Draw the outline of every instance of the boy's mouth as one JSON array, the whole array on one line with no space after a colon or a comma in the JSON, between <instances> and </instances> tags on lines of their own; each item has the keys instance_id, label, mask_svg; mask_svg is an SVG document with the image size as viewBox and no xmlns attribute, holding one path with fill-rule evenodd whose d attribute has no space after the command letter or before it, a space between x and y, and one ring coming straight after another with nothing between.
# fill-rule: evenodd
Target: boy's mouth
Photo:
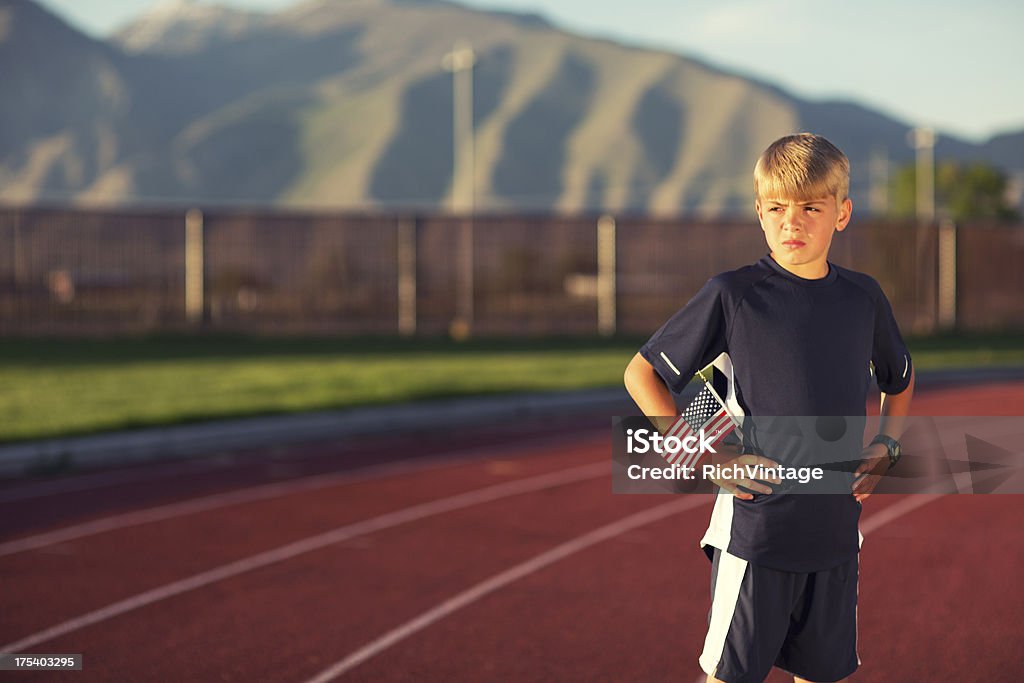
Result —
<instances>
[{"instance_id":1,"label":"boy's mouth","mask_svg":"<svg viewBox=\"0 0 1024 683\"><path fill-rule=\"evenodd\" d=\"M798 248L805 246L805 242L798 240L787 240L782 243L783 246L793 249Z\"/></svg>"}]
</instances>

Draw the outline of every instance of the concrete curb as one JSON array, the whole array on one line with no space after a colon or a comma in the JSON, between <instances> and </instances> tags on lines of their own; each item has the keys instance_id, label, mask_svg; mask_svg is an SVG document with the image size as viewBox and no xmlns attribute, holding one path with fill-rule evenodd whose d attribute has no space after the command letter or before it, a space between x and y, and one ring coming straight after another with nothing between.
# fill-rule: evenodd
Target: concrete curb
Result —
<instances>
[{"instance_id":1,"label":"concrete curb","mask_svg":"<svg viewBox=\"0 0 1024 683\"><path fill-rule=\"evenodd\" d=\"M206 454L212 451L350 437L364 434L453 427L471 422L489 422L554 414L567 415L606 410L629 410L633 404L623 388L449 399L405 404L242 419L145 429L77 437L51 439L0 446L0 477L8 478L41 473L161 460L165 458L183 458Z\"/></svg>"}]
</instances>

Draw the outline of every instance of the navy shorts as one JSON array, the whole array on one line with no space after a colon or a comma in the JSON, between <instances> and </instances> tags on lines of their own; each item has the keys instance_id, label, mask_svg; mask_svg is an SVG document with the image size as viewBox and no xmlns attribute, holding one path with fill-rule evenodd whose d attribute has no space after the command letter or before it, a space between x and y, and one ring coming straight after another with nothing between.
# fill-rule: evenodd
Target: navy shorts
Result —
<instances>
[{"instance_id":1,"label":"navy shorts","mask_svg":"<svg viewBox=\"0 0 1024 683\"><path fill-rule=\"evenodd\" d=\"M705 672L726 683L761 683L774 665L805 680L823 683L839 680L853 673L860 663L857 653L857 613L858 557L830 569L808 573L781 571L758 566L715 548L712 569L712 605L709 617L709 629L699 663Z\"/></svg>"}]
</instances>

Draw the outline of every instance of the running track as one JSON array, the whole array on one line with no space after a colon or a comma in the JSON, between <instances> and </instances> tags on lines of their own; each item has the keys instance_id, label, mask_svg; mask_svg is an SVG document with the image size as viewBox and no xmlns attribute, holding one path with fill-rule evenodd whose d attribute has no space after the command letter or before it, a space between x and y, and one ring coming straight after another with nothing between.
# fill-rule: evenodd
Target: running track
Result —
<instances>
[{"instance_id":1,"label":"running track","mask_svg":"<svg viewBox=\"0 0 1024 683\"><path fill-rule=\"evenodd\" d=\"M0 673L0 680L151 681L405 681L696 680L707 611L709 564L697 547L710 511L710 496L615 496L610 493L610 436L605 417L464 430L456 436L421 434L225 454L188 461L0 485L0 652L84 654L83 672ZM1024 681L1022 638L1024 544L1018 496L875 496L864 505L860 596L860 681ZM1005 383L918 393L915 414L1011 414L1024 404L1024 383Z\"/></svg>"}]
</instances>

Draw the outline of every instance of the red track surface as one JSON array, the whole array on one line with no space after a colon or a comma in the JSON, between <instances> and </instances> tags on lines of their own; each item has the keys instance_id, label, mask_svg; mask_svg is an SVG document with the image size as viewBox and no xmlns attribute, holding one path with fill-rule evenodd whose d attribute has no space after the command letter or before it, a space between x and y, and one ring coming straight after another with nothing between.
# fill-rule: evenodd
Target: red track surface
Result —
<instances>
[{"instance_id":1,"label":"red track surface","mask_svg":"<svg viewBox=\"0 0 1024 683\"><path fill-rule=\"evenodd\" d=\"M694 499L686 496L615 496L610 493L610 436L604 419L559 424L572 438L551 441L549 425L534 425L526 441L519 427L468 430L455 439L418 435L225 455L219 459L68 477L51 483L25 482L0 487L0 650L57 625L121 604L109 614L53 637L40 636L18 652L84 654L83 672L0 673L2 680L305 681L488 579L597 529L643 511ZM340 680L679 680L690 683L701 674L695 662L704 639L710 565L697 547L710 511L706 495L700 505L606 538L491 586L451 611L420 622L340 675ZM1024 654L1018 615L1024 611L1024 591L1017 578L1024 561L1018 496L946 496L916 508L867 534L861 561L859 681L1024 681ZM561 483L517 493L499 489L447 509L416 507L407 519L385 518L379 529L356 529L343 539L189 587L179 581L365 520L490 487L574 469L577 473ZM270 484L284 482L296 490L102 531L32 549L3 553L3 543L137 510ZM1009 414L1024 402L1024 383L919 393L914 406L917 414ZM910 499L902 496L875 496L865 504L863 520ZM168 597L151 596L130 610L121 601L167 586L176 587ZM336 477L300 491L299 484L333 472ZM385 472L365 469L382 461L392 465Z\"/></svg>"}]
</instances>

